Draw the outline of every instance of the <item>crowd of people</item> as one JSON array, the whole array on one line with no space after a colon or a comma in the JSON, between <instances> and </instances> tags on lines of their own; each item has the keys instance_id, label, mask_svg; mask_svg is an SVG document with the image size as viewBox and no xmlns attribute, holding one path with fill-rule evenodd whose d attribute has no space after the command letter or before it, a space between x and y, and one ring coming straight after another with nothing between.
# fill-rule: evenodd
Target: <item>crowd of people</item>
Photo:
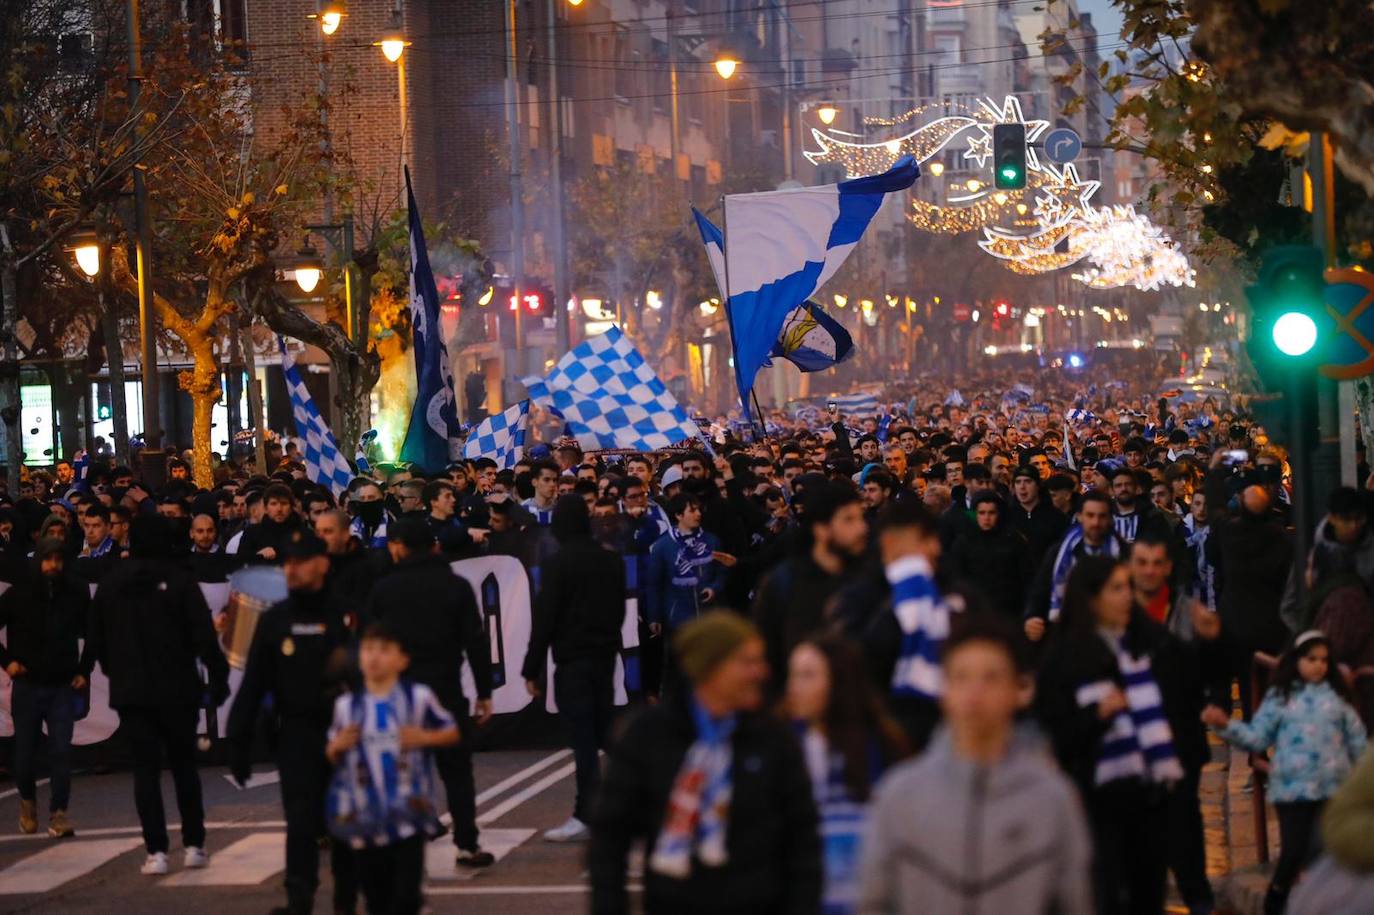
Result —
<instances>
[{"instance_id":1,"label":"crowd of people","mask_svg":"<svg viewBox=\"0 0 1374 915\"><path fill-rule=\"evenodd\" d=\"M1244 414L1210 401L1187 405L1150 396L1142 384L1094 386L1046 375L1037 387L981 376L934 402L914 390L888 392L875 413L851 418L833 409L771 414L758 438L716 426L703 442L658 453L585 453L568 437L534 445L509 468L487 458L459 461L430 476L407 466L358 477L339 495L313 482L293 446L269 455L270 477L221 463L212 489L196 488L186 461L172 456L158 486L108 462L32 474L0 507L1 664L10 679L21 831L39 829L35 783L41 732L46 727L50 836L73 835L70 744L84 689L98 663L131 749L148 875L169 872L169 844L159 782L164 752L175 783L186 867L209 866L196 751L199 710L226 702L229 666L198 582L219 581L244 565L282 566L289 596L259 619L226 723L230 772L246 783L263 721L269 722L287 824L285 913L311 912L326 834L336 912L418 912L425 843L450 830L458 868L491 867L476 824L471 740L492 715L491 642L472 589L450 563L484 555L515 556L529 573L533 621L520 675L533 698L549 683L576 766L576 799L568 820L543 834L551 842L587 842L593 912L629 911L632 858L643 848L643 906L650 912L1162 912L1171 878L1190 914L1213 912L1198 784L1218 738L1272 758L1266 768L1283 844L1265 906L1276 914L1324 846L1323 867L1372 881L1368 836L1374 766L1364 752L1374 693L1356 672L1374 663L1374 543L1367 490L1331 492L1308 561L1295 563L1285 452ZM625 711L612 701L626 625L638 628L638 676ZM1255 658L1276 661L1263 693L1250 695ZM442 783L452 826L439 821L436 785ZM475 692L465 695L460 669L466 659Z\"/></svg>"}]
</instances>

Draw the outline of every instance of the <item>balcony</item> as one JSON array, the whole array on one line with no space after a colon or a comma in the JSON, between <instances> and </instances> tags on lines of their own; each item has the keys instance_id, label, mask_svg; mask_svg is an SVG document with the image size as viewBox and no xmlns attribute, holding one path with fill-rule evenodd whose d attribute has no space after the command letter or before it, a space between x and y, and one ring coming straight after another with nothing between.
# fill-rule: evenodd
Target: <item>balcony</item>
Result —
<instances>
[{"instance_id":1,"label":"balcony","mask_svg":"<svg viewBox=\"0 0 1374 915\"><path fill-rule=\"evenodd\" d=\"M939 96L957 96L978 95L983 91L982 75L977 65L966 64L936 70L934 74L936 85L935 94Z\"/></svg>"}]
</instances>

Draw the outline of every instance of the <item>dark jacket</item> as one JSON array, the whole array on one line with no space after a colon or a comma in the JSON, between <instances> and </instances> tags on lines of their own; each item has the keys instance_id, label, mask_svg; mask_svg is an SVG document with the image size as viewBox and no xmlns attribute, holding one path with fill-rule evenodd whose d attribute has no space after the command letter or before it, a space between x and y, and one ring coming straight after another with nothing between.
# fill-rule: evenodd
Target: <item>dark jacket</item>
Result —
<instances>
[{"instance_id":1,"label":"dark jacket","mask_svg":"<svg viewBox=\"0 0 1374 915\"><path fill-rule=\"evenodd\" d=\"M291 535L302 527L302 522L294 513L283 522L276 522L265 516L259 522L249 525L244 529L236 554L247 564L281 564L283 560L283 553ZM262 549L271 547L275 552L275 559L267 559L257 555Z\"/></svg>"},{"instance_id":2,"label":"dark jacket","mask_svg":"<svg viewBox=\"0 0 1374 915\"><path fill-rule=\"evenodd\" d=\"M1023 535L1013 529L1003 528L984 531L975 526L957 539L947 561L942 565L953 579L968 584L986 597L994 609L1013 620L1020 621L1025 591L1024 581L1029 579L1027 544Z\"/></svg>"},{"instance_id":3,"label":"dark jacket","mask_svg":"<svg viewBox=\"0 0 1374 915\"><path fill-rule=\"evenodd\" d=\"M273 709L280 723L292 722L317 727L327 726L349 662L350 636L327 589L316 593L295 592L266 611L258 620L242 681L229 714L226 736L243 750L250 741L260 708L269 693L273 698Z\"/></svg>"},{"instance_id":4,"label":"dark jacket","mask_svg":"<svg viewBox=\"0 0 1374 915\"><path fill-rule=\"evenodd\" d=\"M816 813L809 776L795 740L785 725L764 714L741 714L732 738L733 780L727 827L727 864L709 869L694 860L689 878L677 881L647 869L644 875L644 910L649 913L712 913L716 915L758 915L819 912L821 865ZM640 839L651 852L662 827L673 785L687 752L697 735L686 694L674 700L645 710L632 718L610 750L601 792L591 817L592 841L589 860L594 914L630 912L626 884L627 861L632 845Z\"/></svg>"},{"instance_id":5,"label":"dark jacket","mask_svg":"<svg viewBox=\"0 0 1374 915\"><path fill-rule=\"evenodd\" d=\"M385 621L400 638L410 656L409 677L433 690L440 703L455 716L465 715L468 710L461 683L462 662L465 654L474 675L478 699L485 699L491 696L491 650L473 590L466 580L452 573L448 560L438 554L414 558L397 564L391 573L379 580L373 589L363 618Z\"/></svg>"},{"instance_id":6,"label":"dark jacket","mask_svg":"<svg viewBox=\"0 0 1374 915\"><path fill-rule=\"evenodd\" d=\"M1059 627L1051 636L1041 665L1034 703L1039 717L1050 736L1057 759L1086 797L1092 790L1103 737L1112 721L1100 719L1095 704L1081 708L1077 700L1077 691L1082 685L1111 679L1124 693L1125 685L1115 653L1095 629L1073 631ZM1185 643L1136 607L1126 630L1125 645L1134 656L1149 655L1152 674L1161 692L1164 712L1172 732L1175 753L1185 770L1198 773L1210 757L1200 715L1204 705L1221 697L1212 695L1203 676L1201 643Z\"/></svg>"},{"instance_id":7,"label":"dark jacket","mask_svg":"<svg viewBox=\"0 0 1374 915\"><path fill-rule=\"evenodd\" d=\"M1036 618L1048 620L1052 601L1055 562L1062 544L1062 537L1043 556L1033 576L1029 580L1029 586L1026 592L1026 605L1023 616L1027 619ZM1129 554L1129 547L1111 530L1107 537L1118 542L1118 556L1124 560ZM1081 541L1075 548L1075 562L1087 552L1086 541Z\"/></svg>"},{"instance_id":8,"label":"dark jacket","mask_svg":"<svg viewBox=\"0 0 1374 915\"><path fill-rule=\"evenodd\" d=\"M53 578L40 575L35 561L0 597L0 628L6 631L6 643L0 645L0 670L16 660L27 669L24 678L46 687L69 683L80 671L80 640L85 638L89 603L89 587L66 574Z\"/></svg>"},{"instance_id":9,"label":"dark jacket","mask_svg":"<svg viewBox=\"0 0 1374 915\"><path fill-rule=\"evenodd\" d=\"M825 624L825 606L848 578L844 575L833 575L818 567L809 551L796 554L786 559L765 576L758 589L752 611L753 618L765 641L772 679L775 686L779 686L785 681L789 655L794 647L804 639L819 632Z\"/></svg>"},{"instance_id":10,"label":"dark jacket","mask_svg":"<svg viewBox=\"0 0 1374 915\"><path fill-rule=\"evenodd\" d=\"M168 560L133 558L120 563L101 581L91 607L81 668L87 677L97 660L110 681L109 704L116 709L127 706L194 706L201 703L205 689L195 663L198 658L209 674L209 695L217 706L227 694L228 665L213 632L209 610L199 587L189 574Z\"/></svg>"},{"instance_id":11,"label":"dark jacket","mask_svg":"<svg viewBox=\"0 0 1374 915\"><path fill-rule=\"evenodd\" d=\"M1036 568L1046 552L1061 541L1071 522L1070 518L1054 508L1047 497L1042 497L1031 512L1026 512L1014 498L1008 499L1006 513L1006 525L1022 534L1027 539L1030 568Z\"/></svg>"},{"instance_id":12,"label":"dark jacket","mask_svg":"<svg viewBox=\"0 0 1374 915\"><path fill-rule=\"evenodd\" d=\"M600 546L587 533L561 541L560 549L540 565L540 589L534 601L531 635L522 670L524 679L541 681L551 647L555 663L561 665L577 659L611 657L621 646L621 628L625 614L625 566L622 557Z\"/></svg>"},{"instance_id":13,"label":"dark jacket","mask_svg":"<svg viewBox=\"0 0 1374 915\"><path fill-rule=\"evenodd\" d=\"M1290 633L1280 617L1280 605L1293 561L1293 545L1281 522L1273 515L1255 516L1244 513L1232 515L1226 508L1229 496L1226 473L1219 468L1210 471L1206 479L1206 492L1210 531L1207 541L1208 556L1218 568L1221 581L1218 608L1228 640L1250 649L1279 654Z\"/></svg>"}]
</instances>

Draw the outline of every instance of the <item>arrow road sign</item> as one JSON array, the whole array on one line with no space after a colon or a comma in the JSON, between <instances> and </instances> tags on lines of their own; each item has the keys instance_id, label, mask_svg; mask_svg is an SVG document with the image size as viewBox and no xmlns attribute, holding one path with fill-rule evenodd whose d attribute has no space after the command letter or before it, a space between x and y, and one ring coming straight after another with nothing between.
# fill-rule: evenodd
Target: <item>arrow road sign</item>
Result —
<instances>
[{"instance_id":1,"label":"arrow road sign","mask_svg":"<svg viewBox=\"0 0 1374 915\"><path fill-rule=\"evenodd\" d=\"M1079 155L1083 147L1082 139L1075 131L1069 128L1058 128L1048 133L1043 142L1044 148L1047 158L1052 162L1059 165L1063 165L1073 162Z\"/></svg>"}]
</instances>

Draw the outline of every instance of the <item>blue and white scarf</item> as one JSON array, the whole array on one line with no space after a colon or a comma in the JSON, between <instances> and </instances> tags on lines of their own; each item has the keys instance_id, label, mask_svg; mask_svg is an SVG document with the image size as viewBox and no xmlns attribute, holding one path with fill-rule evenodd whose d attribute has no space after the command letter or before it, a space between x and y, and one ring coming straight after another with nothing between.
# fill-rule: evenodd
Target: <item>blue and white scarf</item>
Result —
<instances>
[{"instance_id":1,"label":"blue and white scarf","mask_svg":"<svg viewBox=\"0 0 1374 915\"><path fill-rule=\"evenodd\" d=\"M821 912L825 915L848 915L856 910L858 899L860 857L866 806L854 800L845 778L843 755L832 751L824 735L801 726L798 731L812 784L813 796L818 810L824 877Z\"/></svg>"},{"instance_id":2,"label":"blue and white scarf","mask_svg":"<svg viewBox=\"0 0 1374 915\"><path fill-rule=\"evenodd\" d=\"M689 535L673 527L670 533L679 548L675 557L672 584L681 587L696 587L700 580L698 569L713 561L711 545L700 527Z\"/></svg>"},{"instance_id":3,"label":"blue and white scarf","mask_svg":"<svg viewBox=\"0 0 1374 915\"><path fill-rule=\"evenodd\" d=\"M520 504L533 515L537 523L542 526L551 526L553 506L545 508L539 506L535 499L532 497Z\"/></svg>"},{"instance_id":4,"label":"blue and white scarf","mask_svg":"<svg viewBox=\"0 0 1374 915\"><path fill-rule=\"evenodd\" d=\"M690 873L693 854L706 867L720 867L728 863L727 828L732 793L733 733L737 722L733 715L715 721L693 703L693 716L697 726L697 739L688 750L674 781L662 826L647 863L650 870L675 879L686 879Z\"/></svg>"},{"instance_id":5,"label":"blue and white scarf","mask_svg":"<svg viewBox=\"0 0 1374 915\"><path fill-rule=\"evenodd\" d=\"M1082 544L1084 548L1084 555L1094 555L1103 554L1118 558L1121 552L1121 542L1117 537L1109 535L1107 542L1103 547L1093 548L1085 542L1081 525L1075 522L1069 529L1062 540L1054 561L1048 621L1057 621L1062 611L1068 577L1078 558L1077 549Z\"/></svg>"},{"instance_id":6,"label":"blue and white scarf","mask_svg":"<svg viewBox=\"0 0 1374 915\"><path fill-rule=\"evenodd\" d=\"M114 542L111 536L107 535L99 544L93 547L88 545L84 547L81 555L86 558L100 558L105 556L113 550L114 546Z\"/></svg>"},{"instance_id":7,"label":"blue and white scarf","mask_svg":"<svg viewBox=\"0 0 1374 915\"><path fill-rule=\"evenodd\" d=\"M1148 656L1133 657L1119 645L1114 645L1124 685L1128 708L1116 714L1102 740L1094 775L1095 784L1101 786L1120 779L1137 778L1154 783L1172 783L1181 780L1184 774L1174 749L1172 732L1164 712L1161 692L1153 676ZM1077 704L1084 708L1095 705L1116 687L1112 680L1101 680L1079 686L1076 695Z\"/></svg>"},{"instance_id":8,"label":"blue and white scarf","mask_svg":"<svg viewBox=\"0 0 1374 915\"><path fill-rule=\"evenodd\" d=\"M1113 514L1113 526L1116 534L1127 543L1133 543L1138 534L1140 516L1139 512L1132 512L1128 514Z\"/></svg>"},{"instance_id":9,"label":"blue and white scarf","mask_svg":"<svg viewBox=\"0 0 1374 915\"><path fill-rule=\"evenodd\" d=\"M1186 542L1194 557L1195 571L1195 578L1192 589L1193 594L1209 609L1215 609L1217 605L1216 568L1206 559L1206 547L1210 532L1210 526L1204 525L1198 528L1190 515L1185 518L1185 527L1190 529Z\"/></svg>"},{"instance_id":10,"label":"blue and white scarf","mask_svg":"<svg viewBox=\"0 0 1374 915\"><path fill-rule=\"evenodd\" d=\"M902 633L900 652L893 676L892 687L894 695L918 696L933 700L939 699L942 686L940 655L943 644L948 635L951 609L939 594L930 564L923 556L913 555L899 558L886 566L885 573L892 590L893 610Z\"/></svg>"}]
</instances>

